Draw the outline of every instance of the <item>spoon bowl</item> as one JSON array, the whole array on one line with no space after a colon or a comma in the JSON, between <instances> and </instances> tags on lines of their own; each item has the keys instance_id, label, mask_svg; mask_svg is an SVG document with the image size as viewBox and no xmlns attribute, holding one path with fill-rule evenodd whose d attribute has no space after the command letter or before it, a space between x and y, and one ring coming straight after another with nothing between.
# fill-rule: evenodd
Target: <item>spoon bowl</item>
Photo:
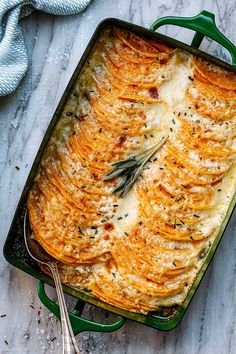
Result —
<instances>
[{"instance_id":1,"label":"spoon bowl","mask_svg":"<svg viewBox=\"0 0 236 354\"><path fill-rule=\"evenodd\" d=\"M63 340L63 354L76 354L80 353L75 338L71 325L65 300L61 282L59 274L57 265L58 261L46 252L44 249L34 237L31 229L27 209L24 216L24 239L27 250L29 254L35 261L47 266L50 270L54 281L59 303L61 319L62 330Z\"/></svg>"}]
</instances>

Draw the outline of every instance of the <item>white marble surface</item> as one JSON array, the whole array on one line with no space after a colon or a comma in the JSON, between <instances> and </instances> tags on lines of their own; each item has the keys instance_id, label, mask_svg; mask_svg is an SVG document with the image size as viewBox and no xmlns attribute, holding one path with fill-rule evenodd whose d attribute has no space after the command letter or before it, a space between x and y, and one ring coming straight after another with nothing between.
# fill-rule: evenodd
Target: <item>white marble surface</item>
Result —
<instances>
[{"instance_id":1,"label":"white marble surface","mask_svg":"<svg viewBox=\"0 0 236 354\"><path fill-rule=\"evenodd\" d=\"M192 16L205 9L215 12L218 25L229 38L236 43L236 5L234 0L219 1L171 0L122 0L118 1L94 0L90 6L80 15L68 17L53 17L45 14L35 13L22 22L30 60L29 71L17 91L11 96L0 99L0 218L1 222L0 239L3 245L19 197L39 145L55 108L66 85L87 43L97 24L106 17L118 17L148 27L156 18L166 15ZM233 217L222 242L202 284L180 326L175 330L168 333L160 332L130 321L119 331L109 334L82 333L77 338L83 353L119 353L140 354L144 353L187 354L203 353L208 354L236 353L236 339L236 218ZM60 324L41 306L36 293L36 280L20 271L8 265L1 255L0 265L0 353L18 353L22 354L61 353ZM173 36L190 42L191 32L169 26L162 30ZM104 312L87 306L86 315L91 318L104 320ZM210 41L205 41L203 48L225 58L225 53L215 45L209 45Z\"/></svg>"}]
</instances>

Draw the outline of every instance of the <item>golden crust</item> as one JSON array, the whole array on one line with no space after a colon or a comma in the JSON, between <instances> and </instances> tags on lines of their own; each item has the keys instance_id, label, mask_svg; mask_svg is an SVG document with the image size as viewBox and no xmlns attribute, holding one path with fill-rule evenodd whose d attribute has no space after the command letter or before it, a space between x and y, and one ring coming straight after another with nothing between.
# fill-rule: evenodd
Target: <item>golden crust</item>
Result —
<instances>
[{"instance_id":1,"label":"golden crust","mask_svg":"<svg viewBox=\"0 0 236 354\"><path fill-rule=\"evenodd\" d=\"M162 87L174 78L173 63L187 63L191 55L174 60L180 53L162 43L144 38L119 28L110 28L105 31L99 40L97 49L92 53L65 106L60 120L45 152L27 203L33 235L47 251L60 262L59 268L62 281L115 306L131 311L143 313L154 311L160 307L182 304L199 270L216 234L217 226L206 224L216 204L215 195L234 163L235 156L234 141L235 134L236 93L235 76L197 58L191 59L193 79L188 81L181 103L185 110L177 113L174 106L162 101L160 94ZM170 135L164 146L155 154L130 193L136 205L111 193L117 181L104 181L104 176L111 170L111 164L153 145L167 130ZM165 105L167 114L160 118L159 108ZM172 127L169 118L172 114L175 118ZM149 113L155 111L154 121Z\"/></svg>"}]
</instances>

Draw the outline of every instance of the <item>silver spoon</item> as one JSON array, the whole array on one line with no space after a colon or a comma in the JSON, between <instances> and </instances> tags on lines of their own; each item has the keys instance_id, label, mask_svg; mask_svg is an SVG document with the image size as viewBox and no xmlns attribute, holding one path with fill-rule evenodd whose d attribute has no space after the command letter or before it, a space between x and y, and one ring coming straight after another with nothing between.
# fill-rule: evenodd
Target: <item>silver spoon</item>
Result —
<instances>
[{"instance_id":1,"label":"silver spoon","mask_svg":"<svg viewBox=\"0 0 236 354\"><path fill-rule=\"evenodd\" d=\"M57 265L57 260L48 254L43 248L36 240L32 238L32 231L30 227L27 209L24 218L24 237L26 248L30 256L36 261L42 264L47 266L50 270L55 284L60 310L62 331L63 341L63 354L76 354L80 353L79 349L76 342L69 318L60 278Z\"/></svg>"}]
</instances>

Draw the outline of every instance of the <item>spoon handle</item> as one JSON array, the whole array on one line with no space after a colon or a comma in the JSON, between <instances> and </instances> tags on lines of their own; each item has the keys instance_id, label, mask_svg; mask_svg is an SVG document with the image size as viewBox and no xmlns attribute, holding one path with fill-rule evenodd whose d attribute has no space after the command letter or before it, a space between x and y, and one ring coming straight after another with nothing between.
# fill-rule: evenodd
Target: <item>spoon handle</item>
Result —
<instances>
[{"instance_id":1,"label":"spoon handle","mask_svg":"<svg viewBox=\"0 0 236 354\"><path fill-rule=\"evenodd\" d=\"M80 351L77 345L73 331L71 325L69 318L66 304L60 278L57 265L55 262L49 262L51 263L47 263L51 271L55 284L60 310L61 322L62 329L63 343L63 354L76 354L80 353Z\"/></svg>"}]
</instances>

